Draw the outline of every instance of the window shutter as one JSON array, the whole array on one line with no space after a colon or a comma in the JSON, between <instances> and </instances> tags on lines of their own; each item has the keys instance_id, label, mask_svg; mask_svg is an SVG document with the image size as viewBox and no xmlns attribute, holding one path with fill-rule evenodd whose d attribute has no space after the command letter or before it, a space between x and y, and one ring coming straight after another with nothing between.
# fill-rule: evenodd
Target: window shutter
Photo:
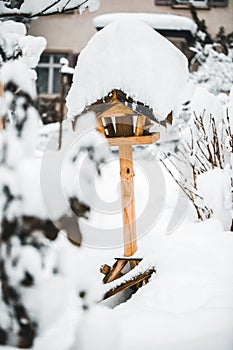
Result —
<instances>
[{"instance_id":1,"label":"window shutter","mask_svg":"<svg viewBox=\"0 0 233 350\"><path fill-rule=\"evenodd\" d=\"M228 0L209 0L209 5L212 7L226 7L228 2Z\"/></svg>"},{"instance_id":2,"label":"window shutter","mask_svg":"<svg viewBox=\"0 0 233 350\"><path fill-rule=\"evenodd\" d=\"M171 5L171 0L155 0L155 4L158 5Z\"/></svg>"}]
</instances>

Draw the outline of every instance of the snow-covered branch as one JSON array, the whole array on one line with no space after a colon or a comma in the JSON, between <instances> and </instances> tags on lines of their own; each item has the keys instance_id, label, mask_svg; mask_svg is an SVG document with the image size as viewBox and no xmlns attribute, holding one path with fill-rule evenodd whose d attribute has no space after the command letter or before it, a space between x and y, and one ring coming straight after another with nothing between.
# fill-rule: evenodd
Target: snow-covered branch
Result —
<instances>
[{"instance_id":1,"label":"snow-covered branch","mask_svg":"<svg viewBox=\"0 0 233 350\"><path fill-rule=\"evenodd\" d=\"M26 0L0 0L0 17L19 17L30 18L55 14L64 13L68 11L77 10L77 9L81 12L87 8L91 11L95 11L99 6L99 0L50 0L45 2L41 0L36 1Z\"/></svg>"}]
</instances>

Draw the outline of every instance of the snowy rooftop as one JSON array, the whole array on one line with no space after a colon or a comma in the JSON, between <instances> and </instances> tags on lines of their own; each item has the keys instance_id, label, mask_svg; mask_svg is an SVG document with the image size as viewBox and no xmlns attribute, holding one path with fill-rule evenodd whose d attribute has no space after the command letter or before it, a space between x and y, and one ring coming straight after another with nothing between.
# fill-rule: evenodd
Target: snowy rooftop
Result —
<instances>
[{"instance_id":1,"label":"snowy rooftop","mask_svg":"<svg viewBox=\"0 0 233 350\"><path fill-rule=\"evenodd\" d=\"M76 67L72 86L67 98L68 116L73 117L82 113L86 107L109 94L114 88L122 91L136 102L140 102L152 109L155 117L159 120L164 120L171 111L175 112L177 107L181 101L181 96L186 86L188 78L188 61L181 51L177 49L174 45L142 21L130 20L121 20L111 23L102 30L94 35L86 47L81 53Z\"/></svg>"},{"instance_id":2,"label":"snowy rooftop","mask_svg":"<svg viewBox=\"0 0 233 350\"><path fill-rule=\"evenodd\" d=\"M160 30L164 29L165 30L184 30L189 31L193 34L195 34L197 27L195 23L190 19L186 17L176 15L166 14L144 13L108 13L110 14L105 14L98 16L93 19L93 25L97 28L102 28L116 20L122 19L129 20L131 19L140 20L144 22L154 29Z\"/></svg>"}]
</instances>

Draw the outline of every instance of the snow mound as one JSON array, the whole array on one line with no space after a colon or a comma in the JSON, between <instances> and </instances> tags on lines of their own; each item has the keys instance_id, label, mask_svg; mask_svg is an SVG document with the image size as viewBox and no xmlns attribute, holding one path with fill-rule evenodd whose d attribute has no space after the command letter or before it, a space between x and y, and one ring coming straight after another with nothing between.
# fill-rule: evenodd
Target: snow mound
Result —
<instances>
[{"instance_id":1,"label":"snow mound","mask_svg":"<svg viewBox=\"0 0 233 350\"><path fill-rule=\"evenodd\" d=\"M86 47L81 53L74 74L73 83L67 98L68 116L73 117L82 113L85 108L100 99L104 97L114 89L120 89L135 101L139 101L153 109L154 116L159 120L164 120L172 110L176 110L180 103L182 94L186 86L188 78L188 62L185 56L174 45L143 22L134 20L120 20L112 23L99 32L94 35Z\"/></svg>"},{"instance_id":2,"label":"snow mound","mask_svg":"<svg viewBox=\"0 0 233 350\"><path fill-rule=\"evenodd\" d=\"M93 25L97 28L102 28L116 20L122 19L129 20L133 19L140 20L144 22L150 26L155 29L183 30L188 30L194 35L197 29L197 25L190 19L186 17L177 15L168 14L146 13L108 13L110 14L105 14L98 16L93 19Z\"/></svg>"}]
</instances>

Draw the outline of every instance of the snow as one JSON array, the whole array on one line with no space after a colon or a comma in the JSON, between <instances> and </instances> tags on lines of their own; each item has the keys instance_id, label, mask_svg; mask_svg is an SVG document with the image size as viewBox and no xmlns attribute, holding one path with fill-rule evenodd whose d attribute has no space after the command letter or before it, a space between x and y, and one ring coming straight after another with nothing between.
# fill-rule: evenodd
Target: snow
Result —
<instances>
[{"instance_id":1,"label":"snow","mask_svg":"<svg viewBox=\"0 0 233 350\"><path fill-rule=\"evenodd\" d=\"M110 24L102 30L94 35L80 55L75 71L72 85L67 98L67 105L69 118L80 114L85 108L95 102L99 99L104 97L114 89L120 89L133 99L135 102L139 101L152 108L156 118L162 120L181 103L182 94L186 87L188 76L188 65L186 57L170 42L159 34L146 24L142 22L134 20L120 20Z\"/></svg>"},{"instance_id":2,"label":"snow","mask_svg":"<svg viewBox=\"0 0 233 350\"><path fill-rule=\"evenodd\" d=\"M201 87L197 87L195 90L194 94L192 97L190 105L191 110L197 114L198 116L201 115L205 114L207 119L209 119L210 115L215 116L217 120L219 120L220 123L223 113L223 108L222 104L215 95L214 95L206 90L205 88Z\"/></svg>"},{"instance_id":3,"label":"snow","mask_svg":"<svg viewBox=\"0 0 233 350\"><path fill-rule=\"evenodd\" d=\"M231 130L233 130L233 87L232 85L230 92L228 107L228 111L230 122Z\"/></svg>"},{"instance_id":4,"label":"snow","mask_svg":"<svg viewBox=\"0 0 233 350\"><path fill-rule=\"evenodd\" d=\"M79 8L80 12L84 11L85 8L89 8L90 12L97 10L99 6L100 2L99 0L89 0L85 1L81 0L73 0L69 1L65 0L56 1L52 0L45 0L47 1L41 0L34 1L28 0L24 0L19 8L14 7L12 8L7 7L5 3L1 1L0 4L0 12L6 14L25 14L31 16L36 16L41 14L46 15L53 13L59 13L65 10L64 9L68 10L70 9Z\"/></svg>"},{"instance_id":5,"label":"snow","mask_svg":"<svg viewBox=\"0 0 233 350\"><path fill-rule=\"evenodd\" d=\"M42 37L35 37L26 35L26 28L24 24L8 20L10 21L0 22L0 46L2 50L0 64L4 66L1 70L1 75L2 83L5 84L11 80L16 82L18 86L21 86L32 98L36 97L35 87L33 82L38 78L34 69L37 65L39 61L41 53L43 52L46 46L46 40ZM28 86L28 79L29 73L31 81ZM6 62L5 65L3 61L7 61L12 60L11 62ZM23 81L25 76L27 84ZM13 62L14 59L17 62Z\"/></svg>"},{"instance_id":6,"label":"snow","mask_svg":"<svg viewBox=\"0 0 233 350\"><path fill-rule=\"evenodd\" d=\"M37 340L34 349L42 349L49 345L49 349L74 350L79 345L80 350L90 350L96 342L96 349L108 349L107 345L119 350L133 349L164 350L196 349L205 350L209 349L219 350L223 344L225 350L231 350L233 341L232 334L233 319L232 310L233 305L232 260L233 238L232 233L224 232L221 223L215 220L209 220L203 223L181 225L173 235L165 236L154 230L139 242L143 250L150 251L149 261L156 266L157 272L146 286L142 288L126 302L112 309L101 304L96 305L89 304L89 310L84 312L79 311L79 301L75 304L68 290L75 287L68 284L66 289L62 289L65 302L63 311L59 310L53 312L59 319L54 325L51 316L51 321L44 319L43 329L50 324L50 328L46 329ZM107 262L114 253L82 248L80 252L68 247L64 240L60 240L58 254L62 254L63 273L66 268L70 276L78 274L75 278L77 282L76 290L82 288L83 281L86 289L89 275L90 291L94 293L95 289L91 283L93 279L98 290L98 280L90 273L85 276L86 267L82 266L82 274L76 269L82 262L95 268L97 277L97 258L103 262ZM56 305L55 299L48 296L53 292L44 285L45 291L49 290L41 305L48 300L55 301L48 304L49 310ZM37 308L37 303L31 303L33 309ZM30 298L36 300L33 293ZM80 278L84 275L84 281Z\"/></svg>"},{"instance_id":7,"label":"snow","mask_svg":"<svg viewBox=\"0 0 233 350\"><path fill-rule=\"evenodd\" d=\"M22 59L26 65L30 68L35 68L39 61L40 56L42 52L46 46L46 41L44 38L40 37L26 36L26 28L24 24L12 21L13 20L9 20L2 23L0 20L0 45L5 52L7 58L11 58L22 51Z\"/></svg>"},{"instance_id":8,"label":"snow","mask_svg":"<svg viewBox=\"0 0 233 350\"><path fill-rule=\"evenodd\" d=\"M20 36L25 36L26 34L26 28L24 24L19 22L16 22L12 20L7 20L9 21L0 22L1 35L5 32L11 33L12 34L16 34Z\"/></svg>"},{"instance_id":9,"label":"snow","mask_svg":"<svg viewBox=\"0 0 233 350\"><path fill-rule=\"evenodd\" d=\"M41 53L45 50L46 45L46 41L45 38L41 37L36 37L28 35L27 36L21 37L19 38L18 42L20 47L22 51L23 59L26 65L31 68L35 68L38 65Z\"/></svg>"},{"instance_id":10,"label":"snow","mask_svg":"<svg viewBox=\"0 0 233 350\"><path fill-rule=\"evenodd\" d=\"M226 231L230 224L231 186L229 182L232 170L226 161L224 169L216 168L197 176L197 185L206 202L213 210L213 219L197 223L193 211L180 204L180 194L177 186L154 159L135 160L135 187L137 219L137 225L139 249L135 255L145 258L129 275L155 267L156 271L147 285L141 288L127 302L119 304L120 297L124 301L125 295L103 302L99 302L107 288L118 285L119 281L115 281L108 285L103 285L99 267L105 263L112 265L113 257L122 256L122 220L119 208L119 168L118 159L112 155L105 140L96 130L95 115L91 112L84 114L76 121L76 132L69 133L71 126L66 120L63 124L63 141L61 150L57 153L55 141L59 124L43 126L38 131L38 115L33 105L24 110L25 98L14 95L7 91L4 108L9 109L14 98L14 113L11 123L2 134L0 146L3 151L7 148L7 157L1 164L0 184L9 186L13 197L4 213L9 220L25 215L43 219L58 219L63 213L67 214L67 207L60 207L61 211L56 211L58 182L66 202L73 194L82 202L90 206L90 212L82 223L83 246L79 249L68 242L65 231L61 231L54 242L40 241L40 233L34 231L28 239L37 238L40 249L30 243L22 244L21 237L14 234L8 245L2 244L1 254L11 285L17 289L30 316L39 325L38 334L32 350L70 350L106 350L155 350L232 350L233 304L233 233ZM163 118L172 109L177 106L178 96L186 86L187 74L186 59L171 44L142 22L131 21L127 24L120 21L111 24L95 36L81 55L81 62L76 69L72 95L68 99L75 113L79 113L98 98L103 97L114 88L120 88L131 96L149 105ZM20 43L27 61L20 60L4 63L0 72L0 81L6 84L11 79L34 99L35 93L29 69L38 62L38 55L45 45L42 38L32 42L31 38L26 39L23 25L18 27L19 37L15 25L8 22L7 36L11 32L16 34L9 43ZM205 109L207 118L212 114L217 123L218 131L222 126L221 116L224 111L218 98L201 88L194 93L190 109L201 115ZM0 288L1 326L11 329L11 314L3 302ZM51 212L41 199L44 179L47 186L47 193L55 212ZM34 282L31 287L23 287L21 283L26 271L32 275ZM16 117L19 123L26 118L20 135L14 125ZM121 244L116 245L112 236L119 227ZM37 136L45 138L51 135L51 142L38 142ZM232 121L232 91L229 100L229 115ZM5 196L1 196L1 216L5 202ZM3 350L16 348L0 346ZM81 292L85 292L84 298L79 297ZM170 224L175 214L175 223ZM97 236L101 231L106 236Z\"/></svg>"},{"instance_id":11,"label":"snow","mask_svg":"<svg viewBox=\"0 0 233 350\"><path fill-rule=\"evenodd\" d=\"M120 256L123 248L105 250L88 248L84 246L78 250L68 242L62 233L55 242L55 249L44 272L39 270L36 287L24 290L24 302L33 318L40 323L40 333L32 349L73 350L77 347L81 350L102 349L126 350L130 349L187 350L220 350L218 349L231 350L233 339L232 333L233 319L232 311L233 289L232 279L233 275L233 233L225 232L219 220L208 220L202 223L181 223L171 235L166 235L164 225L169 219L171 212L171 200L177 196L177 187L171 183L164 172L167 200L161 225L157 223L153 229L139 240L140 254L146 256L139 268L155 267L157 271L148 284L140 289L126 302L114 308L102 303L95 304L107 287L101 284L102 277L98 270L103 263L111 264L113 256ZM100 181L98 190L108 194L116 184L119 175L110 166L105 169L107 172L106 177L111 177L111 185L104 187ZM45 272L52 269L57 258L61 275L52 276ZM82 302L78 296L81 290L86 290L87 296L84 302L88 307L87 312L81 309ZM138 210L143 205L143 183L140 192L137 188ZM91 115L83 116L78 127L85 132L85 118L91 123ZM103 225L111 227L112 217L102 213L102 220L109 221ZM35 263L30 263L30 270L40 268L36 263L37 259L33 259ZM154 201L158 200L159 188L153 192ZM135 176L135 183L140 172L136 171ZM27 266L27 254L23 262ZM154 160L150 161L152 168ZM173 202L172 209L177 204Z\"/></svg>"},{"instance_id":12,"label":"snow","mask_svg":"<svg viewBox=\"0 0 233 350\"><path fill-rule=\"evenodd\" d=\"M98 16L93 19L93 25L97 28L102 28L114 21L121 19L128 20L138 20L142 21L150 26L155 29L179 30L187 30L194 34L196 33L197 27L195 23L190 19L186 17L177 15L166 14L148 13L108 13L110 14L105 14Z\"/></svg>"},{"instance_id":13,"label":"snow","mask_svg":"<svg viewBox=\"0 0 233 350\"><path fill-rule=\"evenodd\" d=\"M66 74L73 74L74 72L74 68L70 67L69 68L69 63L68 59L67 59L63 57L60 59L61 69L61 73Z\"/></svg>"},{"instance_id":14,"label":"snow","mask_svg":"<svg viewBox=\"0 0 233 350\"><path fill-rule=\"evenodd\" d=\"M231 216L229 210L225 204L225 193L228 193L230 196L231 187L230 180L226 190L224 187L228 180L225 177L224 170L217 168L212 170L211 170L201 174L197 176L197 187L201 196L203 197L207 206L213 210L213 218L220 219L224 227L227 231L231 225Z\"/></svg>"},{"instance_id":15,"label":"snow","mask_svg":"<svg viewBox=\"0 0 233 350\"><path fill-rule=\"evenodd\" d=\"M198 63L198 70L190 74L190 80L194 82L197 85L204 87L209 91L216 95L222 93L229 94L231 87L233 83L233 50L229 47L227 55L222 52L218 52L218 46L215 44L207 44L203 47L200 43L196 43L196 47L191 49L196 53L192 60L191 64Z\"/></svg>"},{"instance_id":16,"label":"snow","mask_svg":"<svg viewBox=\"0 0 233 350\"><path fill-rule=\"evenodd\" d=\"M24 91L34 99L36 96L36 89L29 70L28 69L22 62L18 61L10 61L6 63L5 63L1 70L0 71L0 79L1 83L5 85L10 82L13 82Z\"/></svg>"}]
</instances>

